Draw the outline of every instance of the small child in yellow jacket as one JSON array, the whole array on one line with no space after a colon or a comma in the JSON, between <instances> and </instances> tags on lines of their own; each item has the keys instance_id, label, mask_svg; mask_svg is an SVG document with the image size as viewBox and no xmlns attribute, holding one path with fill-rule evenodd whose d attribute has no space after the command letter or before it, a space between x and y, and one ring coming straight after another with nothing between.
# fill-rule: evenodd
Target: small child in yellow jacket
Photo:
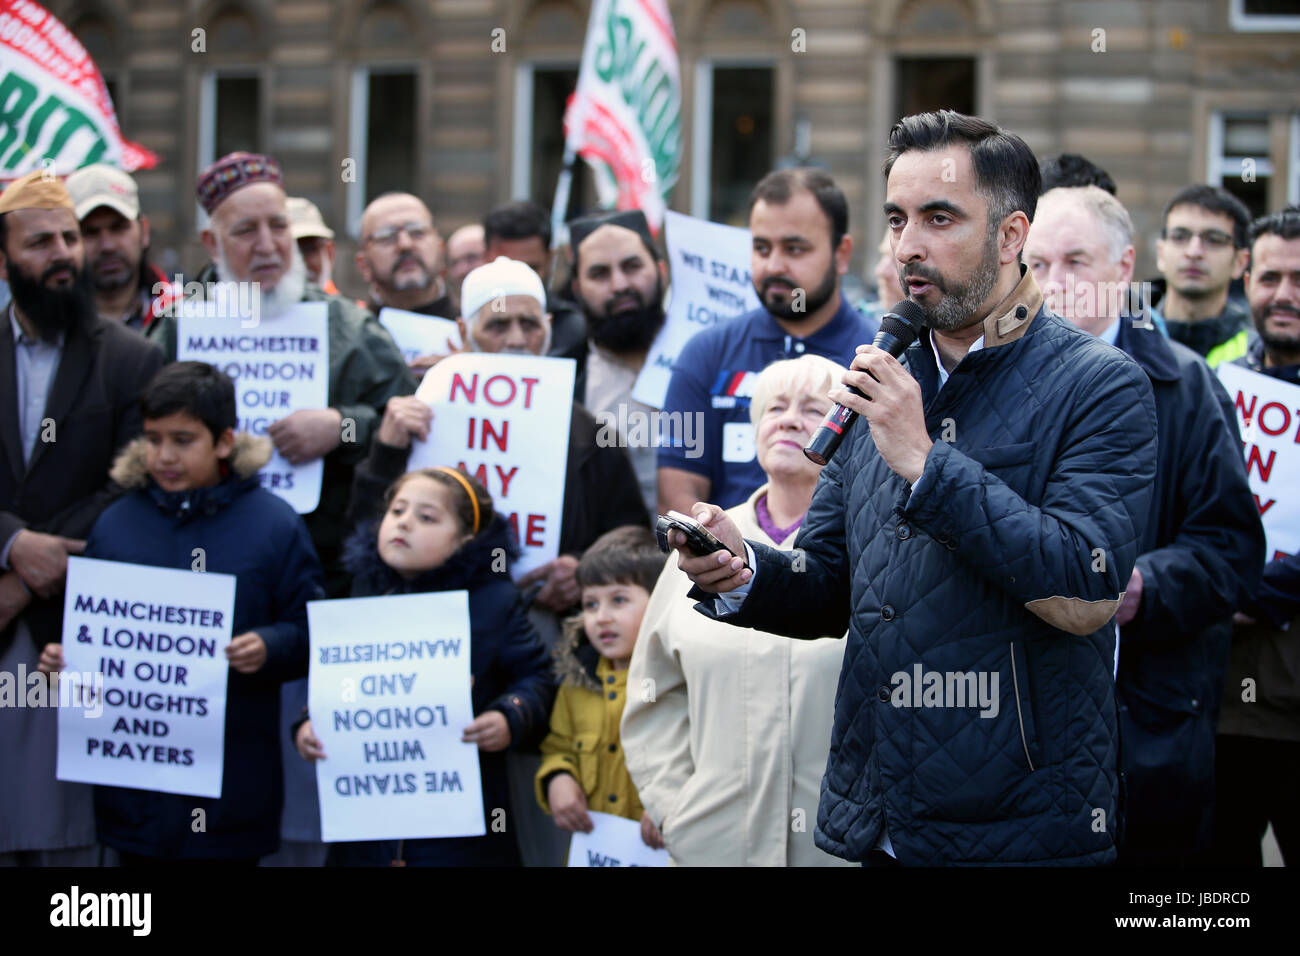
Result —
<instances>
[{"instance_id":1,"label":"small child in yellow jacket","mask_svg":"<svg viewBox=\"0 0 1300 956\"><path fill-rule=\"evenodd\" d=\"M562 682L551 714L550 731L541 746L543 759L535 778L536 799L562 830L590 832L593 826L588 809L640 821L643 842L657 849L663 847L661 836L641 804L626 768L618 731L627 695L627 671L650 594L663 568L665 557L658 549L654 533L642 526L624 526L603 534L585 551L575 575L581 590L581 613L565 621L562 638L555 647L556 671Z\"/></svg>"}]
</instances>

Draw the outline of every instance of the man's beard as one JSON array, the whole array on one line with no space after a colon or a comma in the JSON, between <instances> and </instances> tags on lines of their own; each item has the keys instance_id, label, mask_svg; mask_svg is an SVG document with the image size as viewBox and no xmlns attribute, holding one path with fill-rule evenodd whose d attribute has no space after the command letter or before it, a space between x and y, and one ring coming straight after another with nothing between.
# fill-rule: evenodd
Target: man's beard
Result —
<instances>
[{"instance_id":1,"label":"man's beard","mask_svg":"<svg viewBox=\"0 0 1300 956\"><path fill-rule=\"evenodd\" d=\"M1266 319L1270 313L1277 312L1300 318L1300 308L1280 303L1266 306L1258 310L1252 309L1252 317L1256 329L1267 351L1272 354L1287 357L1300 356L1300 332L1290 333L1280 333L1266 329Z\"/></svg>"},{"instance_id":2,"label":"man's beard","mask_svg":"<svg viewBox=\"0 0 1300 956\"><path fill-rule=\"evenodd\" d=\"M653 293L647 302L638 290L630 289L624 294L607 300L603 310L597 311L579 294L578 299L587 322L589 336L594 343L616 354L628 354L645 352L649 349L665 321L665 314L662 303L662 282L657 279ZM616 302L633 299L637 307L632 310L611 314L610 309Z\"/></svg>"},{"instance_id":3,"label":"man's beard","mask_svg":"<svg viewBox=\"0 0 1300 956\"><path fill-rule=\"evenodd\" d=\"M434 271L413 251L401 255L394 262L393 266L386 279L380 279L376 273L376 283L382 293L404 292L431 289L434 285ZM421 278L404 278L399 281L396 277L399 268L408 263L413 263L420 267L422 274Z\"/></svg>"},{"instance_id":4,"label":"man's beard","mask_svg":"<svg viewBox=\"0 0 1300 956\"><path fill-rule=\"evenodd\" d=\"M92 289L88 274L69 261L56 262L38 278L27 272L11 258L8 263L8 281L12 298L17 308L35 327L39 338L48 343L56 342L60 333L67 333L86 326L94 313ZM65 268L73 269L74 280L70 285L51 288L45 284L51 273Z\"/></svg>"},{"instance_id":5,"label":"man's beard","mask_svg":"<svg viewBox=\"0 0 1300 956\"><path fill-rule=\"evenodd\" d=\"M787 284L798 292L797 283L788 277L780 275L771 276L764 280L761 286L755 284L755 291L766 310L773 315L790 322L797 323L805 321L829 302L837 291L838 275L835 261L833 255L828 269L821 283L813 290L805 294L800 308L795 308L797 299L793 291L785 302L778 302L769 301L767 292L770 286L778 282Z\"/></svg>"},{"instance_id":6,"label":"man's beard","mask_svg":"<svg viewBox=\"0 0 1300 956\"><path fill-rule=\"evenodd\" d=\"M906 291L908 277L918 277L932 283L941 294L940 300L932 308L917 300L924 314L927 327L939 331L954 331L968 324L992 291L997 282L999 268L996 229L991 229L986 236L982 258L970 280L964 284L945 281L938 271L918 263L909 263L901 270L900 282Z\"/></svg>"},{"instance_id":7,"label":"man's beard","mask_svg":"<svg viewBox=\"0 0 1300 956\"><path fill-rule=\"evenodd\" d=\"M281 314L301 301L307 285L307 267L295 243L292 247L290 265L272 291L268 292L259 286L260 302L260 314L271 317ZM217 236L217 254L214 264L218 280L224 282L237 282L241 281L234 278L225 256L219 236Z\"/></svg>"}]
</instances>

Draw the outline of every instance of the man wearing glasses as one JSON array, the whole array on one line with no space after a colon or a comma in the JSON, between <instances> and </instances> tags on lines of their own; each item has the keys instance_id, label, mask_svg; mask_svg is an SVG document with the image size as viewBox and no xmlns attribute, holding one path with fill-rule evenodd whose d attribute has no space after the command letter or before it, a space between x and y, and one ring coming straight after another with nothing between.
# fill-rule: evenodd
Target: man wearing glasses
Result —
<instances>
[{"instance_id":1,"label":"man wearing glasses","mask_svg":"<svg viewBox=\"0 0 1300 956\"><path fill-rule=\"evenodd\" d=\"M1167 322L1169 336L1201 355L1211 367L1245 356L1250 332L1250 313L1242 303L1229 297L1229 285L1242 277L1249 258L1247 236L1250 223L1249 211L1238 199L1221 187L1199 184L1186 187L1175 195L1166 207L1161 238L1157 241L1157 266L1164 280L1155 284L1165 288L1152 310Z\"/></svg>"},{"instance_id":2,"label":"man wearing glasses","mask_svg":"<svg viewBox=\"0 0 1300 956\"><path fill-rule=\"evenodd\" d=\"M356 264L370 287L369 309L376 314L385 306L450 319L457 314L443 278L443 242L434 225L431 211L417 196L394 192L380 195L365 208L361 222L361 244L356 256Z\"/></svg>"}]
</instances>

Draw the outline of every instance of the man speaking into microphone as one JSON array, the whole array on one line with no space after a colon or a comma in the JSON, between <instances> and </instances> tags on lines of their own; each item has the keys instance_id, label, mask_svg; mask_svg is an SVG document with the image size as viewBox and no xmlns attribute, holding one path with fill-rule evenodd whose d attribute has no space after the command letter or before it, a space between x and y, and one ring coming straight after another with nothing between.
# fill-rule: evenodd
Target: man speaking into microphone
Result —
<instances>
[{"instance_id":1,"label":"man speaking into microphone","mask_svg":"<svg viewBox=\"0 0 1300 956\"><path fill-rule=\"evenodd\" d=\"M1156 464L1156 417L1150 383L1135 362L1045 310L1035 280L1019 261L1040 188L1039 164L1023 140L978 118L945 111L905 117L890 134L885 210L901 285L924 317L920 337L898 360L875 346L861 345L848 373L830 397L860 415L826 465L792 553L745 541L720 508L698 503L693 514L736 555L691 556L676 532L680 566L692 577L701 612L730 623L803 638L846 633L847 641L815 837L819 848L874 865L1011 864L1104 864L1113 861L1117 839L1118 745L1113 685L1116 647L1113 619L1134 565L1151 500ZM662 831L671 848L671 816Z\"/></svg>"}]
</instances>

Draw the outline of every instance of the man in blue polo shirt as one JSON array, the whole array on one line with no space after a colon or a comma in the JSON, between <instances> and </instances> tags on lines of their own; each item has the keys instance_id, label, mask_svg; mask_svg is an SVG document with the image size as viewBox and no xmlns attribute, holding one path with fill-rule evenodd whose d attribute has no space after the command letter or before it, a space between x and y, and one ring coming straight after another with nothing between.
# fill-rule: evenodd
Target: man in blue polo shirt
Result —
<instances>
[{"instance_id":1,"label":"man in blue polo shirt","mask_svg":"<svg viewBox=\"0 0 1300 956\"><path fill-rule=\"evenodd\" d=\"M753 429L748 409L754 381L762 369L774 361L815 353L848 366L858 345L872 342L879 322L860 315L840 294L840 277L847 271L852 253L845 196L825 171L804 167L771 172L755 188L750 198L751 278L764 307L693 336L677 357L663 411L703 415L702 455L689 458L686 446L663 445L658 452L658 497L660 513L673 509L688 514L696 501L711 501L726 509L743 501L767 479L756 460Z\"/></svg>"}]
</instances>

